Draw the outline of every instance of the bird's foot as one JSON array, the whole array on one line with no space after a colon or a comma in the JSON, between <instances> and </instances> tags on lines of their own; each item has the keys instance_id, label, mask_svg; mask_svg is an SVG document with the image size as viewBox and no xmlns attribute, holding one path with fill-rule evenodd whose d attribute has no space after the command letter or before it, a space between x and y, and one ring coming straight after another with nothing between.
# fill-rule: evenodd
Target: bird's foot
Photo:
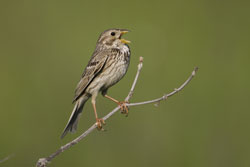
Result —
<instances>
[{"instance_id":1,"label":"bird's foot","mask_svg":"<svg viewBox=\"0 0 250 167\"><path fill-rule=\"evenodd\" d=\"M127 101L122 101L117 104L119 105L121 109L121 113L126 115L127 118L128 115L128 111L129 109L127 105L126 104L130 103Z\"/></svg>"},{"instance_id":2,"label":"bird's foot","mask_svg":"<svg viewBox=\"0 0 250 167\"><path fill-rule=\"evenodd\" d=\"M100 130L104 131L103 126L104 125L106 124L104 120L102 119L97 118L96 121L96 125L98 130Z\"/></svg>"}]
</instances>

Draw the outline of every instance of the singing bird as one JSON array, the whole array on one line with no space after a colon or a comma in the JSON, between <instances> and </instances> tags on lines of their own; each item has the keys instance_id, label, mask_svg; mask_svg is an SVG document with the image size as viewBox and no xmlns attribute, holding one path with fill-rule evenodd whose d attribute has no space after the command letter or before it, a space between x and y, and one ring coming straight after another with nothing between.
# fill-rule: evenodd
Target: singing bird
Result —
<instances>
[{"instance_id":1,"label":"singing bird","mask_svg":"<svg viewBox=\"0 0 250 167\"><path fill-rule=\"evenodd\" d=\"M122 38L121 37L129 31L125 29L110 29L103 32L100 36L97 42L95 50L87 65L77 86L75 92L75 96L72 103L75 103L72 113L66 126L61 137L62 138L69 132L75 132L77 128L77 124L80 115L87 100L91 97L91 101L95 115L97 128L102 130L102 124L105 124L103 120L98 117L96 109L96 99L99 92L101 92L103 96L113 101L118 104L121 108L126 114L128 111L125 102L121 102L107 95L107 92L109 88L121 80L126 73L130 62L130 49L128 45L131 42Z\"/></svg>"}]
</instances>

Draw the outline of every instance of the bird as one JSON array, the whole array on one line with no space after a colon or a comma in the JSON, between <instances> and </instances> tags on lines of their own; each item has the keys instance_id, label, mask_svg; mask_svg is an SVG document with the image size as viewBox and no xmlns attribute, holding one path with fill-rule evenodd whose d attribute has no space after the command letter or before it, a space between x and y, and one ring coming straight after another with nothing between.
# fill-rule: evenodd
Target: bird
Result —
<instances>
[{"instance_id":1,"label":"bird","mask_svg":"<svg viewBox=\"0 0 250 167\"><path fill-rule=\"evenodd\" d=\"M119 101L107 95L107 92L110 87L114 85L122 79L126 73L128 69L130 62L130 58L131 54L130 49L128 45L130 41L122 38L123 35L130 31L126 29L122 29L112 28L114 29L109 29L102 32L97 41L95 49L87 65L75 90L75 95L73 100L74 106L73 110L66 126L61 136L62 139L68 132L75 132L77 128L77 124L85 103L91 98L91 102L93 107L94 112L96 121L96 126L98 130L103 130L104 120L99 118L96 110L96 99L98 94L101 93L103 96L119 105L123 113L128 114L128 109L126 105L127 102Z\"/></svg>"}]
</instances>

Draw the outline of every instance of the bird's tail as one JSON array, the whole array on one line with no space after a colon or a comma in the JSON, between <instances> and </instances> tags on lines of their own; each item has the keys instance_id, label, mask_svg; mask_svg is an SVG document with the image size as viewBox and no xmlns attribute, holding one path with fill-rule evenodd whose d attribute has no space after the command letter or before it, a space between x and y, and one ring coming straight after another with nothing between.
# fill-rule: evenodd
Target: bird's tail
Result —
<instances>
[{"instance_id":1,"label":"bird's tail","mask_svg":"<svg viewBox=\"0 0 250 167\"><path fill-rule=\"evenodd\" d=\"M77 100L75 104L74 108L67 124L61 136L61 140L68 132L75 132L77 128L77 124L83 108L85 104L89 97L85 96L83 96Z\"/></svg>"}]
</instances>

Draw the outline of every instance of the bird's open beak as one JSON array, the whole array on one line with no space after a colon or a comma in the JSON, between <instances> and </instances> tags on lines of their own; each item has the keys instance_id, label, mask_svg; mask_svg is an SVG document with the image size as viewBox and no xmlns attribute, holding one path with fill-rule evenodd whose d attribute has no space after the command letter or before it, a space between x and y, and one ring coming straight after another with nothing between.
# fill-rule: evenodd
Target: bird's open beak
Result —
<instances>
[{"instance_id":1,"label":"bird's open beak","mask_svg":"<svg viewBox=\"0 0 250 167\"><path fill-rule=\"evenodd\" d=\"M132 42L129 41L124 39L120 39L121 42L125 44L128 44ZM128 30L124 30L122 31L121 32L121 36L120 37L125 34L129 32Z\"/></svg>"}]
</instances>

